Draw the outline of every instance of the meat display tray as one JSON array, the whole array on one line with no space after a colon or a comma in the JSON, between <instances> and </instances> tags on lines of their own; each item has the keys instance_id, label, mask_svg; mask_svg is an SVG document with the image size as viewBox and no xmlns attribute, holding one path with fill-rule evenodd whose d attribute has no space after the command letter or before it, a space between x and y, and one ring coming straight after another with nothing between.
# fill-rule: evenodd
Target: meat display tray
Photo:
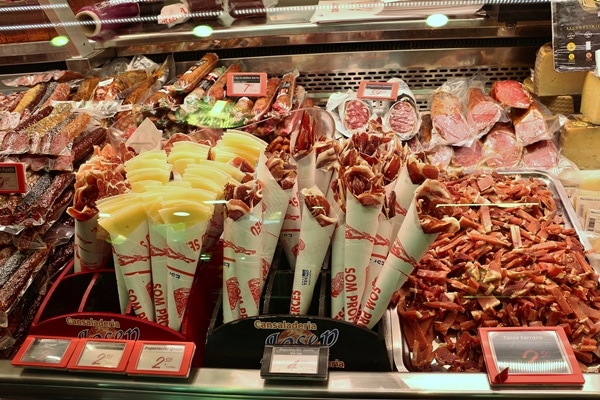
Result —
<instances>
[{"instance_id":1,"label":"meat display tray","mask_svg":"<svg viewBox=\"0 0 600 400\"><path fill-rule=\"evenodd\" d=\"M507 171L496 171L502 175L511 176L520 176L526 178L535 178L543 181L552 192L556 200L558 213L564 218L565 227L572 228L576 231L578 237L586 250L591 249L591 246L584 232L579 220L564 188L558 178L544 171L532 170L505 170ZM397 307L389 307L389 320L391 332L392 350L394 363L397 370L401 372L421 372L426 373L429 371L422 371L414 367L411 360L411 352L403 332L402 322L398 312ZM431 371L436 372L444 371L444 369L438 366L434 366ZM593 366L588 369L589 372L598 370L598 366ZM598 268L592 264L592 265L597 272Z\"/></svg>"}]
</instances>

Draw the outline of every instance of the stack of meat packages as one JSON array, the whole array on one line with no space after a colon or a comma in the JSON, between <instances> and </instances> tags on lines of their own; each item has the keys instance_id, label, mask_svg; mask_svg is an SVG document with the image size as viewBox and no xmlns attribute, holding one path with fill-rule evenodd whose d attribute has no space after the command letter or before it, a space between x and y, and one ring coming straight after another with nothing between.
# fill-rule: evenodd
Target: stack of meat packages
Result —
<instances>
[{"instance_id":1,"label":"stack of meat packages","mask_svg":"<svg viewBox=\"0 0 600 400\"><path fill-rule=\"evenodd\" d=\"M483 80L475 77L470 79L460 79L450 80L433 92L429 99L429 112L423 113L421 128L413 143L416 148L428 152L430 162L444 168L457 168L463 170L474 170L480 168L503 169L537 169L548 170L558 165L559 155L554 136L560 127L559 118L546 109L526 88L522 83L514 80L502 80L493 82L489 91L486 91Z\"/></svg>"},{"instance_id":2,"label":"stack of meat packages","mask_svg":"<svg viewBox=\"0 0 600 400\"><path fill-rule=\"evenodd\" d=\"M7 169L0 167L0 358L10 358L18 348L19 340L24 337L48 287L60 271L73 257L73 220L64 212L73 200L74 167L98 143L106 138L106 129L99 126L88 112L75 112L69 101L72 89L82 76L66 71L52 71L44 74L20 77L3 83L13 89L0 95L0 160ZM15 190L15 171L23 171L24 175L17 178L20 189ZM15 169L15 163L24 167Z\"/></svg>"}]
</instances>

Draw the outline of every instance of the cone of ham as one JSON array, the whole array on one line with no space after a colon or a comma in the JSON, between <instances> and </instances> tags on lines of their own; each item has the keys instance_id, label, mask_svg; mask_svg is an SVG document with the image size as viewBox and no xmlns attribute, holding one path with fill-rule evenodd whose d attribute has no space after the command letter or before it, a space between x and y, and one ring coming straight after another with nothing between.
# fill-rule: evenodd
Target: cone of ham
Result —
<instances>
[{"instance_id":1,"label":"cone of ham","mask_svg":"<svg viewBox=\"0 0 600 400\"><path fill-rule=\"evenodd\" d=\"M302 118L301 124L296 135L293 136L291 142L292 155L297 165L297 173L298 189L300 192L305 188L311 188L315 183L316 159L316 152L314 146L316 141L315 122L311 117L309 113L305 112Z\"/></svg>"},{"instance_id":2,"label":"cone of ham","mask_svg":"<svg viewBox=\"0 0 600 400\"><path fill-rule=\"evenodd\" d=\"M261 291L268 276L280 236L289 202L296 186L296 167L286 159L284 154L263 153L260 158L257 170L258 178L264 184L263 197L263 213L262 217L263 221L261 236L262 236L262 268Z\"/></svg>"},{"instance_id":3,"label":"cone of ham","mask_svg":"<svg viewBox=\"0 0 600 400\"><path fill-rule=\"evenodd\" d=\"M299 241L304 244L298 254L295 267L290 308L290 315L306 315L309 309L317 279L331 242L331 237L336 226L337 220L329 203L321 191L315 185L313 188L303 189L303 208L301 228Z\"/></svg>"},{"instance_id":4,"label":"cone of ham","mask_svg":"<svg viewBox=\"0 0 600 400\"><path fill-rule=\"evenodd\" d=\"M98 201L97 206L100 212L98 222L109 234L112 247L118 286L124 285L127 295L123 296L123 288L119 286L121 309L125 310L128 300L137 317L154 322L154 307L151 295L152 291L151 259L147 218L140 195L136 193L128 193Z\"/></svg>"},{"instance_id":5,"label":"cone of ham","mask_svg":"<svg viewBox=\"0 0 600 400\"><path fill-rule=\"evenodd\" d=\"M261 238L263 207L263 183L259 180L253 180L240 185L228 184L225 189L225 194L227 214L224 222L223 245L223 318L225 323L241 318L245 318L258 315L262 276L261 247Z\"/></svg>"},{"instance_id":6,"label":"cone of ham","mask_svg":"<svg viewBox=\"0 0 600 400\"><path fill-rule=\"evenodd\" d=\"M345 200L346 190L342 180L338 176L339 171L336 170L330 186L331 189L328 193L327 198L338 220L331 242L331 262L330 266L331 274L331 319L345 320L345 314L344 275L344 259L346 218L345 209Z\"/></svg>"},{"instance_id":7,"label":"cone of ham","mask_svg":"<svg viewBox=\"0 0 600 400\"><path fill-rule=\"evenodd\" d=\"M368 165L363 163L349 167L344 172L343 179L347 191L346 198L346 222L344 252L344 281L345 303L345 321L355 322L360 310L360 304L366 284L366 272L373 247L374 239L377 232L379 215L383 206L385 195L383 187L381 183L382 177L374 172Z\"/></svg>"},{"instance_id":8,"label":"cone of ham","mask_svg":"<svg viewBox=\"0 0 600 400\"><path fill-rule=\"evenodd\" d=\"M452 204L452 199L444 184L436 180L427 180L415 190L414 198L409 207L407 215L393 243L380 273L357 320L357 325L371 329L382 317L393 295L405 282L427 250L440 233L455 233L460 227L458 220L450 216L453 212L453 207L443 205Z\"/></svg>"}]
</instances>

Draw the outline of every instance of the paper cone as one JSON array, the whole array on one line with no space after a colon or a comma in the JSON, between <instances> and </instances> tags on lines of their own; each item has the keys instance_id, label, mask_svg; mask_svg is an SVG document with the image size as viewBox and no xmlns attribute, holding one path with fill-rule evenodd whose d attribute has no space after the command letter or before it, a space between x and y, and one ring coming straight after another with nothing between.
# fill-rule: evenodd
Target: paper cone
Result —
<instances>
[{"instance_id":1,"label":"paper cone","mask_svg":"<svg viewBox=\"0 0 600 400\"><path fill-rule=\"evenodd\" d=\"M319 223L311 214L306 205L307 204L303 204L303 215L299 241L302 245L299 248L294 275L290 308L290 314L295 315L306 315L310 306L315 286L326 255L330 245L332 236L337 224L333 223L323 227Z\"/></svg>"},{"instance_id":2,"label":"paper cone","mask_svg":"<svg viewBox=\"0 0 600 400\"><path fill-rule=\"evenodd\" d=\"M262 181L264 185L262 202L264 207L262 218L263 222L262 229L262 249L261 253L262 267L261 292L267 278L279 240L289 202L293 193L293 189L283 190L266 166L265 154L263 152L259 160L259 164L257 169L258 179Z\"/></svg>"},{"instance_id":3,"label":"paper cone","mask_svg":"<svg viewBox=\"0 0 600 400\"><path fill-rule=\"evenodd\" d=\"M224 215L225 209L224 204L218 203L214 205L214 211L212 216L208 223L205 235L204 235L202 243L202 248L201 252L204 253L208 251L217 243L221 236L223 232L224 224Z\"/></svg>"},{"instance_id":4,"label":"paper cone","mask_svg":"<svg viewBox=\"0 0 600 400\"><path fill-rule=\"evenodd\" d=\"M346 201L346 221L344 255L344 266L345 320L354 323L360 311L360 304L366 284L366 270L368 266L378 225L378 218L383 205L383 194L382 199L377 206L364 206L348 191Z\"/></svg>"},{"instance_id":5,"label":"paper cone","mask_svg":"<svg viewBox=\"0 0 600 400\"><path fill-rule=\"evenodd\" d=\"M413 199L415 190L418 186L418 184L413 184L408 172L407 163L404 163L399 173L394 186L392 189L395 193L395 197L396 199L395 204L390 204L390 207L394 207L394 216L391 221L392 225L391 238L395 238L406 216L409 207Z\"/></svg>"},{"instance_id":6,"label":"paper cone","mask_svg":"<svg viewBox=\"0 0 600 400\"><path fill-rule=\"evenodd\" d=\"M168 298L167 294L168 290L167 278L168 250L167 235L168 225L155 222L148 220L150 244L151 263L153 290L153 300L155 312L155 322L163 326L169 326L168 302Z\"/></svg>"},{"instance_id":7,"label":"paper cone","mask_svg":"<svg viewBox=\"0 0 600 400\"><path fill-rule=\"evenodd\" d=\"M331 318L344 321L345 317L344 303L345 305L344 284L344 260L345 238L345 231L346 227L345 220L345 214L333 197L333 193L331 191L326 195L331 206L338 218L338 223L332 236L331 247L331 261L330 265L331 281Z\"/></svg>"},{"instance_id":8,"label":"paper cone","mask_svg":"<svg viewBox=\"0 0 600 400\"><path fill-rule=\"evenodd\" d=\"M373 288L376 280L379 275L382 268L388 255L391 242L392 222L381 213L378 227L374 242L372 251L366 273L366 286L362 298L360 306L362 308L366 303L372 288Z\"/></svg>"},{"instance_id":9,"label":"paper cone","mask_svg":"<svg viewBox=\"0 0 600 400\"><path fill-rule=\"evenodd\" d=\"M150 261L149 240L148 225L146 219L134 229L133 229L126 239L119 235L115 236L111 233L111 238L115 268L118 268L122 275L128 294L128 299L137 317L151 321L155 321L154 308L152 297L152 281Z\"/></svg>"},{"instance_id":10,"label":"paper cone","mask_svg":"<svg viewBox=\"0 0 600 400\"><path fill-rule=\"evenodd\" d=\"M418 187L403 224L394 240L379 276L375 282L367 300L356 323L361 326L371 328L379 321L388 306L393 294L404 284L418 263L441 232L453 232L459 229L460 225L457 219L444 214L452 210L448 207L437 208L437 204L448 203L451 199L443 184L436 180L428 180ZM422 207L424 211L419 211L417 207Z\"/></svg>"},{"instance_id":11,"label":"paper cone","mask_svg":"<svg viewBox=\"0 0 600 400\"><path fill-rule=\"evenodd\" d=\"M232 245L235 241L235 231L234 220L227 218L224 220L223 241L223 281L222 296L223 322L226 323L239 319L239 302L241 298L241 292L235 271L236 256L235 255L235 246Z\"/></svg>"},{"instance_id":12,"label":"paper cone","mask_svg":"<svg viewBox=\"0 0 600 400\"><path fill-rule=\"evenodd\" d=\"M303 189L312 187L315 185L316 169L316 154L313 148L311 151L301 157L293 156L296 162L297 168L297 176L298 188L299 194Z\"/></svg>"},{"instance_id":13,"label":"paper cone","mask_svg":"<svg viewBox=\"0 0 600 400\"><path fill-rule=\"evenodd\" d=\"M74 264L74 271L76 272L97 270L103 267L111 253L110 245L106 241L107 233L98 224L98 214L87 220L83 221L75 219L75 230L74 247L75 251Z\"/></svg>"},{"instance_id":14,"label":"paper cone","mask_svg":"<svg viewBox=\"0 0 600 400\"><path fill-rule=\"evenodd\" d=\"M296 183L291 190L291 194L282 225L280 233L280 242L290 268L294 268L296 261L296 255L298 248L301 220L301 213L298 190L298 186Z\"/></svg>"}]
</instances>

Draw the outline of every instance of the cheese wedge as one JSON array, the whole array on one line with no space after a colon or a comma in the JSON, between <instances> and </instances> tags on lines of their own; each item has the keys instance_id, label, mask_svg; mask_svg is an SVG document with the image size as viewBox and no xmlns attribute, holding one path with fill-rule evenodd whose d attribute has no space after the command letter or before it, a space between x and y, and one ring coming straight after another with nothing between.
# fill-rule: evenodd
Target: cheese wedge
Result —
<instances>
[{"instance_id":1,"label":"cheese wedge","mask_svg":"<svg viewBox=\"0 0 600 400\"><path fill-rule=\"evenodd\" d=\"M554 58L552 45L548 43L542 46L536 54L536 58L534 66L533 77L533 93L540 96L578 95L582 93L583 84L585 76L585 72L578 71L574 72L557 72L554 67Z\"/></svg>"},{"instance_id":2,"label":"cheese wedge","mask_svg":"<svg viewBox=\"0 0 600 400\"><path fill-rule=\"evenodd\" d=\"M580 113L584 115L592 124L600 124L600 78L593 71L587 71L585 79L581 99Z\"/></svg>"},{"instance_id":3,"label":"cheese wedge","mask_svg":"<svg viewBox=\"0 0 600 400\"><path fill-rule=\"evenodd\" d=\"M562 155L573 162L581 169L600 169L600 152L597 151L600 147L600 125L593 124L582 115L573 115L568 118L561 129L560 136L560 146Z\"/></svg>"},{"instance_id":4,"label":"cheese wedge","mask_svg":"<svg viewBox=\"0 0 600 400\"><path fill-rule=\"evenodd\" d=\"M206 166L210 166L218 169L230 176L235 180L239 182L244 178L245 174L244 172L232 165L227 162L212 160L204 160L197 164L199 168ZM189 169L192 166L188 166Z\"/></svg>"},{"instance_id":5,"label":"cheese wedge","mask_svg":"<svg viewBox=\"0 0 600 400\"><path fill-rule=\"evenodd\" d=\"M109 217L99 218L97 223L101 226L108 232L112 241L126 239L130 238L133 231L146 221L147 217L146 213L141 202L136 202L136 203L124 205L119 209L111 212ZM101 208L99 208L100 212L104 214Z\"/></svg>"}]
</instances>

